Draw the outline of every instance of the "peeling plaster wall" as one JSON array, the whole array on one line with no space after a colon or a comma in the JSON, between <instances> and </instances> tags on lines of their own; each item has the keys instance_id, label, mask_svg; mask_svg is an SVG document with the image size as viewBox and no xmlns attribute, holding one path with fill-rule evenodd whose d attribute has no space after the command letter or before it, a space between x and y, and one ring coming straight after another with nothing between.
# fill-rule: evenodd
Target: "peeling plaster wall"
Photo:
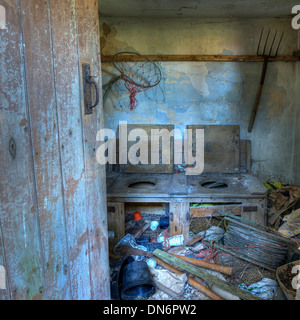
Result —
<instances>
[{"instance_id":1,"label":"peeling plaster wall","mask_svg":"<svg viewBox=\"0 0 300 320\"><path fill-rule=\"evenodd\" d=\"M240 125L241 139L249 139L252 143L252 171L263 180L274 180L289 183L300 183L300 177L296 173L296 133L300 138L299 124L295 117L299 115L296 82L299 63L287 63L283 62L269 63L267 74L258 112L252 133L248 133L247 129L262 69L262 63L244 62L166 62L159 63L164 78L158 86L137 95L138 107L133 111L128 110L129 95L122 81L115 82L104 103L105 123L107 128L117 129L119 121L125 120L129 123L150 124L173 124L182 130L189 124L207 124ZM137 19L105 18L101 17L101 46L103 54L110 55L122 51L136 51L144 55L167 54L204 54L255 55L262 27L274 29L285 32L279 55L292 55L297 48L298 32L292 29L290 20L266 19L243 20L173 19ZM111 63L102 63L104 94L106 84L118 74Z\"/></svg>"}]
</instances>

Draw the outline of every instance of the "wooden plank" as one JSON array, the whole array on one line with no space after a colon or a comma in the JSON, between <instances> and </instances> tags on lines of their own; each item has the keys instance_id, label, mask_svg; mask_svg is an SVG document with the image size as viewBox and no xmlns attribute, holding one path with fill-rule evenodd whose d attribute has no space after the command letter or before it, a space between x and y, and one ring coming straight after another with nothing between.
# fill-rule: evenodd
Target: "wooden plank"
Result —
<instances>
[{"instance_id":1,"label":"wooden plank","mask_svg":"<svg viewBox=\"0 0 300 320\"><path fill-rule=\"evenodd\" d=\"M36 183L41 239L43 249L45 268L45 291L43 295L45 299L71 299L69 277L65 267L69 265L65 223L65 213L63 197L60 150L57 111L55 99L54 76L53 72L50 19L49 12L49 1L29 0L20 0L24 34L28 99L30 114Z\"/></svg>"},{"instance_id":2,"label":"wooden plank","mask_svg":"<svg viewBox=\"0 0 300 320\"><path fill-rule=\"evenodd\" d=\"M146 214L161 215L161 216L165 215L166 211L162 203L143 203L139 204L131 203L127 203L125 209L125 214L132 214L136 211L140 211L142 214Z\"/></svg>"},{"instance_id":3,"label":"wooden plank","mask_svg":"<svg viewBox=\"0 0 300 320\"><path fill-rule=\"evenodd\" d=\"M148 198L150 195L155 197L159 196L161 197L165 196L169 196L170 189L172 178L172 174L124 174L119 176L117 180L114 181L113 185L109 188L108 193L111 193L115 195L126 196L130 195L131 197L135 196Z\"/></svg>"},{"instance_id":4,"label":"wooden plank","mask_svg":"<svg viewBox=\"0 0 300 320\"><path fill-rule=\"evenodd\" d=\"M80 95L80 81L78 69L79 58L78 53L77 28L75 6L75 0L65 0L60 2L58 7L56 2L50 1L52 30L53 52L55 79L56 102L58 115L58 123L61 155L64 197L66 220L66 225L69 255L69 264L68 268L71 286L72 299L77 300L85 299L89 300L91 296L89 269L89 255L86 253L89 251L87 217L85 198L86 198L84 168L85 170L82 130Z\"/></svg>"},{"instance_id":5,"label":"wooden plank","mask_svg":"<svg viewBox=\"0 0 300 320\"><path fill-rule=\"evenodd\" d=\"M261 182L256 178L249 175L209 174L205 174L198 176L193 176L182 174L124 174L118 175L117 179L112 180L108 188L108 196L116 198L143 198L145 202L151 202L150 198L165 198L165 202L169 199L175 198L177 203L179 199L187 198L189 203L207 203L216 202L229 204L234 203L245 202L238 199L265 199L267 191ZM213 181L221 184L221 188L214 188ZM182 180L179 176L183 176Z\"/></svg>"},{"instance_id":6,"label":"wooden plank","mask_svg":"<svg viewBox=\"0 0 300 320\"><path fill-rule=\"evenodd\" d=\"M148 164L140 164L134 165L128 162L128 164L120 164L120 172L125 173L174 173L174 140L172 137L170 140L170 164L162 164L162 147L160 142L159 149L159 164L151 164L151 130L161 130L166 129L169 133L174 129L174 125L151 125L133 124L135 125L127 124L127 136L131 130L136 129L143 129L147 134L149 138L148 147ZM130 148L137 142L128 141L127 145L127 149L129 152Z\"/></svg>"},{"instance_id":7,"label":"wooden plank","mask_svg":"<svg viewBox=\"0 0 300 320\"><path fill-rule=\"evenodd\" d=\"M262 206L255 204L252 205L254 206L246 206L242 208L241 217L245 219L247 219L254 222L259 225L264 226L266 225L266 221L265 208L262 207Z\"/></svg>"},{"instance_id":8,"label":"wooden plank","mask_svg":"<svg viewBox=\"0 0 300 320\"><path fill-rule=\"evenodd\" d=\"M90 261L91 295L91 299L99 300L110 299L109 251L108 246L107 214L106 191L105 179L106 181L105 167L98 164L96 160L96 135L99 129L104 128L103 107L101 102L93 111L93 115L84 115L83 98L81 94L82 117L84 154L86 185L86 203L88 222L90 253L89 251ZM99 31L98 0L76 0L76 8L79 50L80 61L79 66L80 72L82 72L81 65L83 61L91 64L91 74L97 77L98 88L102 88L101 68L99 39L100 39ZM99 100L102 101L101 95Z\"/></svg>"},{"instance_id":9,"label":"wooden plank","mask_svg":"<svg viewBox=\"0 0 300 320\"><path fill-rule=\"evenodd\" d=\"M241 214L242 208L240 207L236 207L239 205L216 205L212 206L194 207L190 207L190 217L193 218L207 217L214 216L219 216L223 215L219 212L229 212L234 215L239 215Z\"/></svg>"},{"instance_id":10,"label":"wooden plank","mask_svg":"<svg viewBox=\"0 0 300 320\"><path fill-rule=\"evenodd\" d=\"M235 173L239 172L240 168L240 158L239 143L240 137L239 126L225 125L188 125L187 128L193 130L193 142L192 144L194 152L196 149L196 142L194 137L197 129L204 129L204 143L205 147L204 154L204 173L210 173L208 172L219 173Z\"/></svg>"},{"instance_id":11,"label":"wooden plank","mask_svg":"<svg viewBox=\"0 0 300 320\"><path fill-rule=\"evenodd\" d=\"M193 265L207 269L208 269L232 276L234 273L234 268L216 264L215 263L211 263L206 261L202 261L201 259L197 259L179 255L173 253L169 253L172 255L176 257Z\"/></svg>"},{"instance_id":12,"label":"wooden plank","mask_svg":"<svg viewBox=\"0 0 300 320\"><path fill-rule=\"evenodd\" d=\"M109 231L113 231L115 235L114 240L116 243L120 241L125 235L125 207L124 203L109 203L107 204L108 210L107 208L108 220L108 229Z\"/></svg>"},{"instance_id":13,"label":"wooden plank","mask_svg":"<svg viewBox=\"0 0 300 320\"><path fill-rule=\"evenodd\" d=\"M24 58L20 11L17 0L4 0L0 2L6 8L7 22L7 30L0 30L0 41L1 45L0 64L0 146L1 150L0 155L1 168L0 173L0 219L4 251L2 257L5 261L7 280L9 285L7 290L8 298L17 300L34 299L41 299L43 295L43 259L39 240L38 209L36 198L35 179L33 164L31 138L31 127L25 92L26 80L24 65ZM12 137L15 142L16 153L14 159L9 151L9 142ZM31 20L31 16L27 16L26 20ZM28 36L31 30L27 30Z\"/></svg>"},{"instance_id":14,"label":"wooden plank","mask_svg":"<svg viewBox=\"0 0 300 320\"><path fill-rule=\"evenodd\" d=\"M232 194L226 195L221 198L217 196L212 196L206 195L202 197L200 196L183 196L185 195L177 196L167 196L163 197L159 195L155 197L154 195L149 195L148 197L144 196L139 197L135 195L134 196L124 195L116 195L108 194L108 201L111 202L137 203L143 203L147 202L156 203L170 203L175 201L178 202L186 202L187 200L191 203L223 203L221 202L228 203L234 203L235 201L248 200L255 201L253 200L262 201L258 196L251 195L247 197L246 195L239 195L238 199Z\"/></svg>"},{"instance_id":15,"label":"wooden plank","mask_svg":"<svg viewBox=\"0 0 300 320\"><path fill-rule=\"evenodd\" d=\"M150 228L151 224L152 223L148 222L142 226L138 228L136 229L138 230L134 230L133 236L135 237L133 238L139 238Z\"/></svg>"},{"instance_id":16,"label":"wooden plank","mask_svg":"<svg viewBox=\"0 0 300 320\"><path fill-rule=\"evenodd\" d=\"M264 226L265 224L265 211L263 206L258 203L253 203L253 206L249 203L244 205L238 206L240 205L220 205L200 207L194 207L190 209L191 214L191 218L200 217L219 216L223 215L219 212L229 213L233 215L240 215L244 218L254 222L257 224Z\"/></svg>"},{"instance_id":17,"label":"wooden plank","mask_svg":"<svg viewBox=\"0 0 300 320\"><path fill-rule=\"evenodd\" d=\"M183 234L185 240L189 239L190 223L190 204L186 202L184 203L171 202L170 205L170 236L173 236Z\"/></svg>"},{"instance_id":18,"label":"wooden plank","mask_svg":"<svg viewBox=\"0 0 300 320\"><path fill-rule=\"evenodd\" d=\"M185 61L191 61L206 62L210 61L217 62L263 62L263 56L243 55L146 55L150 60L163 62L178 61L184 62ZM299 56L277 56L268 60L271 61L275 61L296 62L300 60ZM103 63L104 62L113 62L113 55L102 55L101 59ZM133 56L124 56L123 61L138 61L140 60L137 56L131 57Z\"/></svg>"},{"instance_id":19,"label":"wooden plank","mask_svg":"<svg viewBox=\"0 0 300 320\"><path fill-rule=\"evenodd\" d=\"M251 141L249 140L240 140L240 169L247 172L251 171Z\"/></svg>"},{"instance_id":20,"label":"wooden plank","mask_svg":"<svg viewBox=\"0 0 300 320\"><path fill-rule=\"evenodd\" d=\"M85 203L85 173L86 163L82 147L84 139L81 133L81 100L78 93L79 81L75 19L74 0L64 0L58 8L52 2L28 1L5 1L9 20L7 32L0 33L0 41L4 46L0 57L1 73L0 82L1 104L0 110L1 152L1 201L0 221L3 238L2 260L6 256L9 293L12 299L78 299L91 297L90 288L89 256L87 224L85 210L92 202ZM93 234L97 224L105 225L106 219L95 210L89 229ZM98 259L95 264L108 269L108 251L103 250L104 256ZM12 136L16 144L17 155L13 157L9 154L8 141ZM88 29L84 29L91 37L88 45L96 44L99 37ZM103 288L107 291L108 277L104 275L101 280L101 272L98 276L98 285L104 283ZM93 21L98 23L97 6L95 2L87 19L91 19L91 11L94 15ZM95 58L98 52L93 45L90 49L93 54L92 60L99 70L99 63ZM91 198L99 198L97 187L88 190ZM105 200L105 190L102 185L100 198ZM96 185L104 182L106 177L102 175L101 181L94 179ZM77 117L74 108L73 100L78 104ZM72 279L72 295L70 289L70 279ZM25 30L23 42L21 29ZM85 2L82 8L88 8ZM94 22L90 27L95 28ZM29 92L24 94L27 87ZM95 140L96 133L91 141ZM106 239L102 234L101 239ZM69 265L69 253L71 260Z\"/></svg>"},{"instance_id":21,"label":"wooden plank","mask_svg":"<svg viewBox=\"0 0 300 320\"><path fill-rule=\"evenodd\" d=\"M6 271L7 267L5 259L5 254L4 250L2 233L1 218L0 220L0 301L3 300L9 300L10 296L10 291L9 284Z\"/></svg>"},{"instance_id":22,"label":"wooden plank","mask_svg":"<svg viewBox=\"0 0 300 320\"><path fill-rule=\"evenodd\" d=\"M164 252L160 250L154 250L153 255L162 260L188 272L195 275L209 284L214 285L218 287L239 297L244 300L262 300L262 299L242 289L215 276L214 276L207 272L199 268L192 265L191 264Z\"/></svg>"}]
</instances>

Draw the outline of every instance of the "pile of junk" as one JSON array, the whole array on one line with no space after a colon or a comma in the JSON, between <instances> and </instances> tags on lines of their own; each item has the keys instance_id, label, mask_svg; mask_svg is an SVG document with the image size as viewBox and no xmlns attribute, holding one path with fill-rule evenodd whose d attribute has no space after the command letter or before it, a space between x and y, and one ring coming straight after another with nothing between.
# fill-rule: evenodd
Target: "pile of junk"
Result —
<instances>
[{"instance_id":1,"label":"pile of junk","mask_svg":"<svg viewBox=\"0 0 300 320\"><path fill-rule=\"evenodd\" d=\"M133 219L129 221L125 236L113 246L110 256L111 282L111 295L113 300L298 300L300 288L300 243L298 236L300 232L300 188L268 184L269 193L268 216L268 226L262 226L241 217L223 212L218 217L201 218L205 223L196 223L191 220L191 229L189 239L184 239L183 235L169 236L169 217L167 213L163 216L147 219L147 215L143 216L139 211L134 212Z\"/></svg>"}]
</instances>

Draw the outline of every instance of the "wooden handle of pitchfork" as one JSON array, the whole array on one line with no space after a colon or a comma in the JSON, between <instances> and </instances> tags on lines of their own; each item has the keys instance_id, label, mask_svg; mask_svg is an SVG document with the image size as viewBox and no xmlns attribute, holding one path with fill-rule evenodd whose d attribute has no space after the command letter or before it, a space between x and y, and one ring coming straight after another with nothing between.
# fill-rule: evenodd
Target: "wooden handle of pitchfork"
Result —
<instances>
[{"instance_id":1,"label":"wooden handle of pitchfork","mask_svg":"<svg viewBox=\"0 0 300 320\"><path fill-rule=\"evenodd\" d=\"M256 97L250 120L248 128L248 132L251 132L253 127L257 111L263 87L267 69L268 61L268 56L264 56L264 60L262 72L260 81Z\"/></svg>"}]
</instances>

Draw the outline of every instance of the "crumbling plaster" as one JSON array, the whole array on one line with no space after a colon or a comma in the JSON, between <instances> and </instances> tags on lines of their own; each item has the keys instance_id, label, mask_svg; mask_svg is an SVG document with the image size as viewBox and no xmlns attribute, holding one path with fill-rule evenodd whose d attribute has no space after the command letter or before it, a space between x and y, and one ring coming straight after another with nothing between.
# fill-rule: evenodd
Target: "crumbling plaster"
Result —
<instances>
[{"instance_id":1,"label":"crumbling plaster","mask_svg":"<svg viewBox=\"0 0 300 320\"><path fill-rule=\"evenodd\" d=\"M164 77L158 86L138 95L138 107L133 111L128 111L128 93L122 81L115 82L104 103L104 110L106 127L116 129L120 120L125 120L129 123L149 124L173 124L182 130L189 124L209 124L240 125L241 139L250 139L252 144L252 172L263 180L277 180L287 183L300 183L300 178L297 172L297 139L300 135L297 117L299 113L299 96L297 88L299 63L287 63L283 62L269 63L266 79L255 124L252 132L248 133L247 129L261 73L262 63L243 62L159 62ZM167 54L199 54L212 55L216 54L255 55L260 34L262 28L285 31L282 45L279 51L279 55L292 55L298 46L298 32L292 29L290 19L177 19L101 18L101 46L103 54L110 55L122 51L136 51L144 55ZM111 63L102 63L104 93L106 84L118 74Z\"/></svg>"}]
</instances>

